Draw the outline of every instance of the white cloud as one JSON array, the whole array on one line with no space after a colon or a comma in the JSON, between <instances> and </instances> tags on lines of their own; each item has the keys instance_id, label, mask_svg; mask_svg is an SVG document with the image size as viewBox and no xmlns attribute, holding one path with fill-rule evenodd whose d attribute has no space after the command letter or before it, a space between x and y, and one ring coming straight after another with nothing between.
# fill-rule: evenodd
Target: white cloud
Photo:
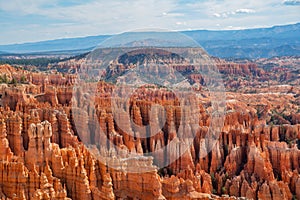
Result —
<instances>
[{"instance_id":1,"label":"white cloud","mask_svg":"<svg viewBox=\"0 0 300 200\"><path fill-rule=\"evenodd\" d=\"M174 17L183 17L184 15L184 13L167 13L166 12L162 13L163 16Z\"/></svg>"},{"instance_id":2,"label":"white cloud","mask_svg":"<svg viewBox=\"0 0 300 200\"><path fill-rule=\"evenodd\" d=\"M183 22L179 21L175 23L177 24L175 25L187 25L187 24L184 20Z\"/></svg>"},{"instance_id":3,"label":"white cloud","mask_svg":"<svg viewBox=\"0 0 300 200\"><path fill-rule=\"evenodd\" d=\"M171 30L198 29L224 29L240 27L258 27L299 22L299 10L297 6L285 6L288 5L296 5L300 0L287 0L283 1L273 0L254 1L244 0L216 0L194 1L187 3L177 0L116 0L112 1L102 0L94 0L82 1L81 4L71 4L67 6L60 6L60 0L9 0L0 0L0 17L1 33L0 44L13 42L51 39L63 37L69 37L117 33L140 28L161 28ZM39 17L44 19L43 23L38 23ZM26 20L26 16L32 16ZM20 29L24 31L20 35ZM14 16L9 19L9 15Z\"/></svg>"},{"instance_id":4,"label":"white cloud","mask_svg":"<svg viewBox=\"0 0 300 200\"><path fill-rule=\"evenodd\" d=\"M20 14L34 14L40 10L40 7L53 5L54 4L58 1L57 0L53 0L50 2L47 0L25 0L27 1L19 0L12 0L8 1L4 0L0 0L0 10L11 12L17 11Z\"/></svg>"},{"instance_id":5,"label":"white cloud","mask_svg":"<svg viewBox=\"0 0 300 200\"><path fill-rule=\"evenodd\" d=\"M219 17L217 18L221 17L221 14L217 13L212 14L216 17Z\"/></svg>"},{"instance_id":6,"label":"white cloud","mask_svg":"<svg viewBox=\"0 0 300 200\"><path fill-rule=\"evenodd\" d=\"M241 14L251 14L256 13L256 11L252 9L247 9L243 8L241 9L237 9L234 11L229 11L221 13L213 13L213 17L214 16L218 18L222 17L225 18L236 15Z\"/></svg>"},{"instance_id":7,"label":"white cloud","mask_svg":"<svg viewBox=\"0 0 300 200\"><path fill-rule=\"evenodd\" d=\"M14 0L8 1L4 0L0 0L0 10L14 12L25 15L32 14L39 15L59 20L70 20L79 23L97 23L101 21L105 24L114 20L125 21L129 19L135 19L141 22L144 20L149 21L149 19L154 18L164 13L165 15L174 17L184 15L179 13L173 13L169 12L174 8L174 4L172 0L158 1L160 0L150 0L148 1L138 0L120 1L122 0L112 1L101 0L99 1L95 0L87 3L66 7L57 6L58 0L51 1L51 5L48 0L29 0L25 1L21 0Z\"/></svg>"},{"instance_id":8,"label":"white cloud","mask_svg":"<svg viewBox=\"0 0 300 200\"><path fill-rule=\"evenodd\" d=\"M249 14L257 12L256 11L252 9L248 9L243 8L241 9L237 9L235 12L235 13L239 13L243 14L244 13Z\"/></svg>"}]
</instances>

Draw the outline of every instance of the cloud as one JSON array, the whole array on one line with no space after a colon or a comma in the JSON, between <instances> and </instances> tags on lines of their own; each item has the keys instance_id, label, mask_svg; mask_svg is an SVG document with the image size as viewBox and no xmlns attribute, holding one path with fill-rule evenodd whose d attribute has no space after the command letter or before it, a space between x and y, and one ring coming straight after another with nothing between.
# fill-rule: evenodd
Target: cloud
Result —
<instances>
[{"instance_id":1,"label":"cloud","mask_svg":"<svg viewBox=\"0 0 300 200\"><path fill-rule=\"evenodd\" d=\"M300 6L300 0L287 0L283 1L283 4L289 6Z\"/></svg>"},{"instance_id":2,"label":"cloud","mask_svg":"<svg viewBox=\"0 0 300 200\"><path fill-rule=\"evenodd\" d=\"M256 11L252 9L247 9L243 8L241 9L237 9L234 11L229 11L221 13L213 13L213 17L214 16L218 18L222 18L221 17L225 18L236 15L241 14L251 14L256 13Z\"/></svg>"},{"instance_id":3,"label":"cloud","mask_svg":"<svg viewBox=\"0 0 300 200\"><path fill-rule=\"evenodd\" d=\"M244 14L244 13L247 14L255 13L256 11L252 9L247 9L241 8L243 9L237 9L235 12L235 13Z\"/></svg>"},{"instance_id":4,"label":"cloud","mask_svg":"<svg viewBox=\"0 0 300 200\"><path fill-rule=\"evenodd\" d=\"M45 0L29 0L25 1L21 0L12 0L8 1L4 0L0 0L0 10L4 11L11 12L17 11L19 15L20 14L32 14L37 12L41 9L39 8L50 6L56 3L57 1L58 0L54 0L49 3L49 1Z\"/></svg>"},{"instance_id":5,"label":"cloud","mask_svg":"<svg viewBox=\"0 0 300 200\"><path fill-rule=\"evenodd\" d=\"M180 17L184 16L184 13L174 13L176 12L172 13L168 13L164 12L163 11L162 16L175 17Z\"/></svg>"},{"instance_id":6,"label":"cloud","mask_svg":"<svg viewBox=\"0 0 300 200\"><path fill-rule=\"evenodd\" d=\"M217 18L221 17L221 14L217 13L212 14L216 17L219 17Z\"/></svg>"},{"instance_id":7,"label":"cloud","mask_svg":"<svg viewBox=\"0 0 300 200\"><path fill-rule=\"evenodd\" d=\"M187 23L183 21L184 22L179 21L175 23L177 24L175 25L186 25Z\"/></svg>"},{"instance_id":8,"label":"cloud","mask_svg":"<svg viewBox=\"0 0 300 200\"><path fill-rule=\"evenodd\" d=\"M72 37L105 34L113 34L143 28L160 28L170 30L205 29L218 29L239 28L260 27L271 26L277 24L283 24L299 22L299 10L297 6L285 6L288 5L298 5L299 0L287 0L283 1L273 0L254 1L242 0L151 0L116 0L112 1L102 0L88 0L84 1L72 0L8 0L0 0L0 19L1 31L0 44L51 39L66 37Z\"/></svg>"},{"instance_id":9,"label":"cloud","mask_svg":"<svg viewBox=\"0 0 300 200\"><path fill-rule=\"evenodd\" d=\"M29 0L25 1L21 0L14 0L8 1L4 0L0 0L0 10L11 12L15 12L22 15L39 15L58 20L70 20L79 23L92 23L101 21L110 22L113 20L124 20L130 18L135 18L141 21L146 18L149 19L162 14L160 13L165 13L169 16L173 16L173 17L182 15L183 14L170 12L173 8L172 4L173 0L168 0L164 1L154 0L145 1L141 0L130 0L126 1L118 0L114 1L96 0L85 1L85 3L78 4L74 4L74 1L68 0L69 3L62 4L60 0L52 0L50 4L48 0Z\"/></svg>"}]
</instances>

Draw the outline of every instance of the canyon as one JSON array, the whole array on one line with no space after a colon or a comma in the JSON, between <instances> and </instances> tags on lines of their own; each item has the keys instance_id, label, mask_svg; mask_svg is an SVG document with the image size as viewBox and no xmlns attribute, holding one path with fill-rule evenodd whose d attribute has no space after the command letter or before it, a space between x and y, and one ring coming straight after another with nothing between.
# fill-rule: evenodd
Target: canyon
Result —
<instances>
[{"instance_id":1,"label":"canyon","mask_svg":"<svg viewBox=\"0 0 300 200\"><path fill-rule=\"evenodd\" d=\"M9 65L0 65L0 77L5 77L0 85L0 199L106 199L168 199L172 200L191 199L300 199L300 93L299 58L278 58L271 60L246 61L236 62L213 58L215 64L222 76L225 90L224 107L224 122L215 139L209 140L213 106L210 100L210 92L205 87L202 76L194 72L194 68L189 64L172 63L167 54L162 59L176 71L188 77L190 83L200 83L200 96L187 98L189 104L196 107L189 107L173 92L164 87L159 87L151 84L137 88L127 100L117 96L113 100L114 94L129 93L126 89L118 91L114 78L122 75L135 66L122 60L115 61L112 67L106 69L106 80L79 85L76 73L84 61L82 58L61 62L44 72L40 71L34 72L21 67L17 68ZM155 151L154 156L144 156Z\"/></svg>"}]
</instances>

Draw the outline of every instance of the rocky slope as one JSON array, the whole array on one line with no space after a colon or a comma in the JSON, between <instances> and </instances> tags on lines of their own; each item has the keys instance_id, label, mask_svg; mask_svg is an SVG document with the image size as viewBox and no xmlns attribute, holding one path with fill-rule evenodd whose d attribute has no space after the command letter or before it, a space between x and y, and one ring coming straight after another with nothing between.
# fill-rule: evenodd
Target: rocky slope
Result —
<instances>
[{"instance_id":1,"label":"rocky slope","mask_svg":"<svg viewBox=\"0 0 300 200\"><path fill-rule=\"evenodd\" d=\"M188 99L197 109L180 110L182 104L172 92L164 88L158 88L153 86L141 87L131 97L129 101L125 101L121 98L111 99L115 85L102 82L98 83L96 97L93 104L89 103L90 94L83 86L75 93L84 95L73 96L73 88L77 78L70 74L29 72L21 69L16 73L15 69L9 66L0 66L0 75L7 74L8 79L17 79L17 83L0 84L0 172L0 198L5 199L177 199L236 199L242 197L249 199L300 199L300 145L299 84L295 82L286 83L291 79L286 78L281 81L272 78L275 72L265 70L254 63L229 63L222 60L216 60L221 73L228 78L224 80L225 86L234 90L226 92L226 112L224 124L217 140L211 151L206 151L205 138L209 133L209 126L212 119L210 113L212 107L209 101L209 93L203 89L201 97ZM102 144L105 138L128 153L125 157L106 148L101 149L103 157L99 158L92 148L83 144ZM175 141L177 145L173 146L168 155L182 156L165 166L167 158L158 154L153 157L144 157L143 153L156 152ZM182 72L191 70L189 65L175 65L176 70ZM119 73L128 66L117 65L110 73ZM114 113L114 104L123 106L123 112ZM76 116L72 99L82 108ZM187 139L192 139L189 148L183 149ZM150 108L154 104L162 106L163 110ZM165 111L165 122L158 121ZM101 127L102 133L96 133L97 124ZM190 73L191 80L196 80L197 75ZM142 130L147 124L151 127L149 131ZM148 168L140 173L133 172L142 168ZM295 74L291 71L284 71L283 74ZM20 84L22 75L26 81ZM80 130L87 130L83 134Z\"/></svg>"}]
</instances>

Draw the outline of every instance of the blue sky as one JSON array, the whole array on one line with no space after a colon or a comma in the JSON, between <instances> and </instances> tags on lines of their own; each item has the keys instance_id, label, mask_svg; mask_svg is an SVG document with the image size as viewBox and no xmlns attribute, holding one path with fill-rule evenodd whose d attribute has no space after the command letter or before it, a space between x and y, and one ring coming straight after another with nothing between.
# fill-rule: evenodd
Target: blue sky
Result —
<instances>
[{"instance_id":1,"label":"blue sky","mask_svg":"<svg viewBox=\"0 0 300 200\"><path fill-rule=\"evenodd\" d=\"M137 29L148 28L160 28L170 30L183 30L206 29L216 30L233 29L240 29L262 27L295 23L299 22L300 12L300 0L201 0L113 0L109 1L105 0L88 0L84 1L72 0L0 0L0 23L1 31L0 44L8 44L38 41L52 39L105 34L114 34Z\"/></svg>"}]
</instances>

